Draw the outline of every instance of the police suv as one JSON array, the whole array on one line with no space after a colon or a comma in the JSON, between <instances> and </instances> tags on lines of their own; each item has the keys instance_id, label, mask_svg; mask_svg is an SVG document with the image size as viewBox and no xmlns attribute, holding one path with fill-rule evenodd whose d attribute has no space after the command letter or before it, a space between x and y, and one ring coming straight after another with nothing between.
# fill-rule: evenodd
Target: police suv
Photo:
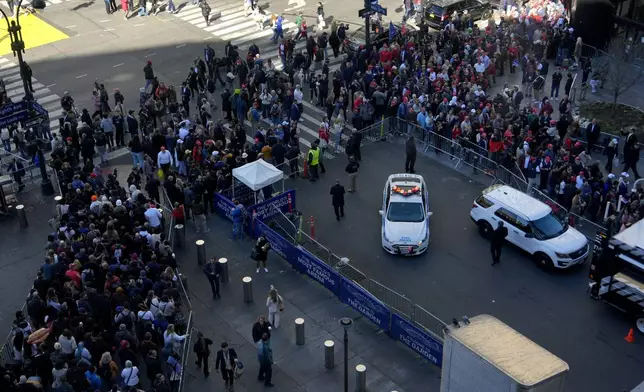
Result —
<instances>
[{"instance_id":1,"label":"police suv","mask_svg":"<svg viewBox=\"0 0 644 392\"><path fill-rule=\"evenodd\" d=\"M473 222L478 226L480 234L484 237L489 237L502 220L508 230L507 241L529 254L540 267L564 269L583 263L588 255L590 250L588 242L585 236L575 229L569 226L567 221L555 215L551 207L544 203L522 192L506 185L497 184L485 189L482 193L473 203L470 215Z\"/></svg>"},{"instance_id":2,"label":"police suv","mask_svg":"<svg viewBox=\"0 0 644 392\"><path fill-rule=\"evenodd\" d=\"M379 212L382 217L381 236L382 246L389 254L410 256L424 253L428 247L430 235L430 219L431 215L428 198L427 187L422 176L414 174L391 174L384 187L382 208Z\"/></svg>"}]
</instances>

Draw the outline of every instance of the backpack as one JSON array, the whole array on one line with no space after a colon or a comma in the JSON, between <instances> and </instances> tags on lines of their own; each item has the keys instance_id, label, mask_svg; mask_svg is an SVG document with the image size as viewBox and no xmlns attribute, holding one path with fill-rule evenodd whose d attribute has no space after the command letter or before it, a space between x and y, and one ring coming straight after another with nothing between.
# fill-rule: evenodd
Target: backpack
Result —
<instances>
[{"instance_id":1,"label":"backpack","mask_svg":"<svg viewBox=\"0 0 644 392\"><path fill-rule=\"evenodd\" d=\"M130 310L130 312L127 316L121 313L121 315L120 322L126 325L126 327L128 330L132 330L133 324L133 318L132 316L133 314Z\"/></svg>"},{"instance_id":2,"label":"backpack","mask_svg":"<svg viewBox=\"0 0 644 392\"><path fill-rule=\"evenodd\" d=\"M106 381L110 381L111 380L113 375L110 366L111 362L107 363L108 364L102 363L100 364L98 373L101 378Z\"/></svg>"},{"instance_id":3,"label":"backpack","mask_svg":"<svg viewBox=\"0 0 644 392\"><path fill-rule=\"evenodd\" d=\"M78 347L75 352L75 358L79 364L83 364L87 366L92 366L91 362L86 358L82 356L82 348Z\"/></svg>"},{"instance_id":4,"label":"backpack","mask_svg":"<svg viewBox=\"0 0 644 392\"><path fill-rule=\"evenodd\" d=\"M375 112L374 106L369 103L368 102L366 110L369 116L373 116Z\"/></svg>"}]
</instances>

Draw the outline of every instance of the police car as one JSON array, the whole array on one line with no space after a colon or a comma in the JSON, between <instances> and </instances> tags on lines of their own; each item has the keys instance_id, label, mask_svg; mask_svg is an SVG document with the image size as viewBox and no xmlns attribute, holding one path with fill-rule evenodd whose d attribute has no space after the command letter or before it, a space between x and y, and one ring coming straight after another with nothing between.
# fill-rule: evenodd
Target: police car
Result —
<instances>
[{"instance_id":1,"label":"police car","mask_svg":"<svg viewBox=\"0 0 644 392\"><path fill-rule=\"evenodd\" d=\"M382 208L379 212L382 217L381 236L383 250L391 254L409 256L422 254L427 250L430 236L430 218L432 214L430 211L426 184L422 176L414 174L391 174L384 187Z\"/></svg>"}]
</instances>

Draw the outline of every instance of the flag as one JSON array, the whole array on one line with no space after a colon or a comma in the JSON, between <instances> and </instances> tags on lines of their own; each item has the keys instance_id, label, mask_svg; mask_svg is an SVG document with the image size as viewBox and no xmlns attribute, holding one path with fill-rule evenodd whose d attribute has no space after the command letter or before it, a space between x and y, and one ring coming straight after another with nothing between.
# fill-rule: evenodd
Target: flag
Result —
<instances>
[{"instance_id":1,"label":"flag","mask_svg":"<svg viewBox=\"0 0 644 392\"><path fill-rule=\"evenodd\" d=\"M389 40L392 41L396 34L396 29L392 21L390 21L389 30Z\"/></svg>"}]
</instances>

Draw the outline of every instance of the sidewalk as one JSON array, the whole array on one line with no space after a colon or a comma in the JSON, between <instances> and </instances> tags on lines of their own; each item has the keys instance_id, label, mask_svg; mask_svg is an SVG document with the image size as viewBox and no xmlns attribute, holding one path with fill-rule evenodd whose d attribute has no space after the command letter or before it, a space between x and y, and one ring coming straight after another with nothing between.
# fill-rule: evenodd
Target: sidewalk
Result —
<instances>
[{"instance_id":1,"label":"sidewalk","mask_svg":"<svg viewBox=\"0 0 644 392\"><path fill-rule=\"evenodd\" d=\"M269 252L268 273L255 274L255 262L248 257L253 243L249 238L234 242L229 240L231 225L217 215L209 218L210 234L196 235L189 220L186 235L186 245L183 250L174 247L181 265L180 270L188 279L188 289L194 313L195 328L213 341L210 367L212 375L204 380L203 372L196 368L194 355L189 359L185 375L186 390L194 391L215 386L215 390L223 390L224 385L220 375L214 372L215 354L223 340L236 350L245 367L245 372L235 388L236 392L267 390L257 379L258 366L256 350L251 335L252 327L258 316L267 313L265 303L270 285L274 285L286 302L279 329L273 329L271 338L275 363L273 369L273 391L324 392L343 390L343 329L338 322L341 317L351 317L355 323L349 331L349 391L355 391L355 366L361 363L367 367L367 389L373 392L418 391L420 387L427 392L438 391L440 386L440 369L423 360L410 350L391 339L317 283L298 273L273 252ZM195 242L198 238L206 240L206 257L228 258L230 282L221 286L221 300L213 300L209 284L198 265ZM324 343L327 339L335 341L335 369L327 370L324 365ZM300 346L295 345L294 319L299 317L305 320L306 345ZM254 303L244 304L241 279L245 276L253 277Z\"/></svg>"}]
</instances>

